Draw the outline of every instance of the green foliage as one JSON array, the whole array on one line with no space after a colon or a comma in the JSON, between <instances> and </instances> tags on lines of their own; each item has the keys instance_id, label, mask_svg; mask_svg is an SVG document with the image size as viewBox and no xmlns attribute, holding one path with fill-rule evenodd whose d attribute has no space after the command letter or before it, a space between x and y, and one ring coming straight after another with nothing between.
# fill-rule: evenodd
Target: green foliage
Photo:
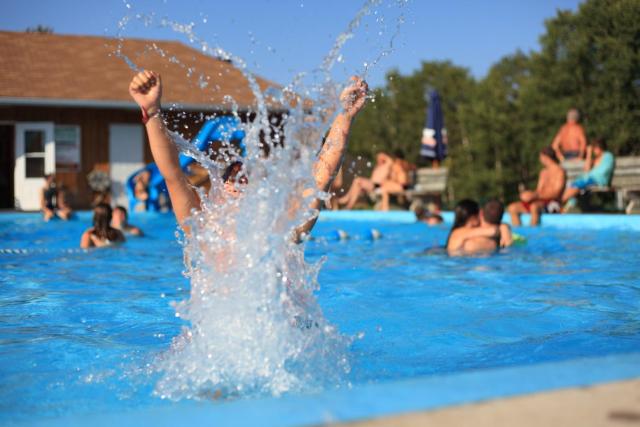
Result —
<instances>
[{"instance_id":1,"label":"green foliage","mask_svg":"<svg viewBox=\"0 0 640 427\"><path fill-rule=\"evenodd\" d=\"M44 26L39 24L35 27L28 27L25 31L25 32L30 33L49 34L53 34L54 31L52 27L46 26Z\"/></svg>"},{"instance_id":2,"label":"green foliage","mask_svg":"<svg viewBox=\"0 0 640 427\"><path fill-rule=\"evenodd\" d=\"M447 62L424 62L419 70L408 76L401 75L396 71L388 72L386 85L374 91L375 101L365 109L354 125L350 146L351 153L372 159L375 151L403 149L408 159L417 160L421 134L426 112L425 92L433 87L441 93L446 126L449 132L449 157L447 161L454 198L471 197L479 199L496 196L508 201L516 197L519 183L532 186L537 178L539 149L550 144L555 134L564 121L567 110L573 106L580 110L588 137L602 136L606 138L613 153L617 155L640 154L640 2L636 0L589 0L582 4L577 12L559 11L555 17L546 22L546 32L540 39L540 51L527 54L520 52L505 57L493 66L486 77L479 81L472 78L467 70Z\"/></svg>"}]
</instances>

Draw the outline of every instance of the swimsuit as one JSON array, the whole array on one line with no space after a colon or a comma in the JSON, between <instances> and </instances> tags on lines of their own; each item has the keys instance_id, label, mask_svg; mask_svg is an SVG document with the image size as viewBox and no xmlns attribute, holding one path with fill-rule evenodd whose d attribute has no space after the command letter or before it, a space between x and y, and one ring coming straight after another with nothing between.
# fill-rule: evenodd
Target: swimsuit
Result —
<instances>
[{"instance_id":1,"label":"swimsuit","mask_svg":"<svg viewBox=\"0 0 640 427\"><path fill-rule=\"evenodd\" d=\"M527 202L521 201L522 204L524 208L527 213L530 213L531 211L530 209L533 204L537 202L542 202L543 206L543 207L546 211L547 206L552 203L557 201L556 200L550 199L538 199L540 200L536 200L533 202Z\"/></svg>"},{"instance_id":2,"label":"swimsuit","mask_svg":"<svg viewBox=\"0 0 640 427\"><path fill-rule=\"evenodd\" d=\"M577 159L575 158L580 158L580 154L579 150L568 150L570 151L563 152L563 155L566 160Z\"/></svg>"},{"instance_id":3,"label":"swimsuit","mask_svg":"<svg viewBox=\"0 0 640 427\"><path fill-rule=\"evenodd\" d=\"M56 209L57 203L57 191L55 187L48 187L44 192L45 205L47 209L52 210Z\"/></svg>"},{"instance_id":4,"label":"swimsuit","mask_svg":"<svg viewBox=\"0 0 640 427\"><path fill-rule=\"evenodd\" d=\"M496 245L496 250L500 249L501 245L501 235L500 226L498 223L496 234L495 232L494 236L490 237L490 241L491 240L495 241Z\"/></svg>"}]
</instances>

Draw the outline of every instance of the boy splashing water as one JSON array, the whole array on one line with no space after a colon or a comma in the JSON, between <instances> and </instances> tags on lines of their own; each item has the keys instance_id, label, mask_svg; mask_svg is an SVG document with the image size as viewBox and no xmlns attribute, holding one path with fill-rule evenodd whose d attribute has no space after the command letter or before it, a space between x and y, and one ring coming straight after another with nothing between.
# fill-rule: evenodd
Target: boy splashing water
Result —
<instances>
[{"instance_id":1,"label":"boy splashing water","mask_svg":"<svg viewBox=\"0 0 640 427\"><path fill-rule=\"evenodd\" d=\"M200 200L180 167L178 151L162 119L161 110L162 85L160 75L150 71L144 71L137 74L130 83L129 92L142 111L153 157L166 183L175 214L179 224L185 229L184 223L194 209L200 209ZM352 121L365 104L368 87L366 82L356 77L352 77L353 83L344 89L340 97L344 110L338 114L332 125L314 168L314 176L318 190L323 191L328 190L341 164L345 151ZM298 230L302 233L310 231L316 221L309 221ZM232 186L228 180L225 184L225 190L235 193L237 186ZM311 208L316 209L320 206L317 199L312 202Z\"/></svg>"},{"instance_id":2,"label":"boy splashing water","mask_svg":"<svg viewBox=\"0 0 640 427\"><path fill-rule=\"evenodd\" d=\"M185 146L169 133L161 117L162 82L159 75L151 71L143 71L134 77L129 87L130 94L142 110L152 154L161 174L165 179L176 217L185 234L184 248L187 273L191 281L190 299L175 304L176 315L189 322L189 328L174 340L172 348L159 362L157 367L164 374L156 386L156 394L172 399L283 393L288 391L312 388L338 381L350 369L345 353L347 342L324 318L314 295L318 267L305 264L301 246L292 243L312 229L316 218L312 212L320 206L319 194L328 190L343 158L352 121L366 103L367 83L357 78L339 95L342 109L335 117L325 141L314 161L309 153L317 153L321 138L296 141L294 132L288 133L283 147L274 148L267 159L248 156L243 163L231 158L224 173L216 174L216 169L205 156L213 187L208 195L191 187L180 165L177 144ZM253 131L259 120L249 125ZM323 131L312 133L320 137Z\"/></svg>"}]
</instances>

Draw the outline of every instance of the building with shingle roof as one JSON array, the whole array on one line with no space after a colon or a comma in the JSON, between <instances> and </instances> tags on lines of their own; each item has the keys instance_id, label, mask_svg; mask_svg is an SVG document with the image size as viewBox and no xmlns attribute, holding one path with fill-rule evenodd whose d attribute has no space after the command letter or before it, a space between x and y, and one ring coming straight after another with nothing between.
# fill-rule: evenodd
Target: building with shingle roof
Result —
<instances>
[{"instance_id":1,"label":"building with shingle roof","mask_svg":"<svg viewBox=\"0 0 640 427\"><path fill-rule=\"evenodd\" d=\"M206 116L230 113L235 107L246 119L256 104L246 76L228 61L214 57L176 41L168 41L0 31L0 158L0 207L39 210L39 197L45 173L55 173L57 180L65 186L74 206L78 208L90 207L93 195L86 178L91 171L98 170L110 175L114 200L122 197L122 185L129 172L148 162L152 161L138 108L128 94L128 85L136 69L150 69L160 73L163 80L163 110L168 111L168 123L189 138L195 134ZM255 78L262 91L275 84L260 77ZM277 116L282 110L273 104L270 111Z\"/></svg>"}]
</instances>

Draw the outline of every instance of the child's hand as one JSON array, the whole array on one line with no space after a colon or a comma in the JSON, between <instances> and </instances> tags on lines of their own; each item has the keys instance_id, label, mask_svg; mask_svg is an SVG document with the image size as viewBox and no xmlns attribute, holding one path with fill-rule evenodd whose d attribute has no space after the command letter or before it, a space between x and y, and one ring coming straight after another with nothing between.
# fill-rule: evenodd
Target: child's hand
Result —
<instances>
[{"instance_id":1,"label":"child's hand","mask_svg":"<svg viewBox=\"0 0 640 427\"><path fill-rule=\"evenodd\" d=\"M346 87L342 92L340 96L340 100L343 106L345 113L352 119L363 107L366 101L366 96L368 92L368 86L366 82L358 77L354 76L350 79L354 82Z\"/></svg>"},{"instance_id":2,"label":"child's hand","mask_svg":"<svg viewBox=\"0 0 640 427\"><path fill-rule=\"evenodd\" d=\"M161 105L162 85L160 75L155 73L152 71L145 70L134 76L129 86L129 93L137 104L146 111L149 116L151 116L159 110Z\"/></svg>"}]
</instances>

